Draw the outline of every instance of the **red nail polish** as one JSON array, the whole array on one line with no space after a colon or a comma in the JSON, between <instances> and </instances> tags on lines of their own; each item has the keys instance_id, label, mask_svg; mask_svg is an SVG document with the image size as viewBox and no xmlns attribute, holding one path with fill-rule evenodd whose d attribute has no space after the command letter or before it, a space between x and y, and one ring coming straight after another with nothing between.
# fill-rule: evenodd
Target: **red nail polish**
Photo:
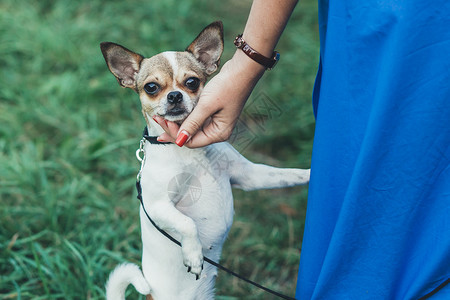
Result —
<instances>
[{"instance_id":1,"label":"red nail polish","mask_svg":"<svg viewBox=\"0 0 450 300\"><path fill-rule=\"evenodd\" d=\"M165 124L168 128L168 121L165 119L164 120Z\"/></svg>"},{"instance_id":2,"label":"red nail polish","mask_svg":"<svg viewBox=\"0 0 450 300\"><path fill-rule=\"evenodd\" d=\"M189 136L186 131L183 131L179 133L175 142L179 147L181 147L185 144L189 137Z\"/></svg>"},{"instance_id":3,"label":"red nail polish","mask_svg":"<svg viewBox=\"0 0 450 300\"><path fill-rule=\"evenodd\" d=\"M156 119L156 116L152 116L152 119L157 123L158 123Z\"/></svg>"}]
</instances>

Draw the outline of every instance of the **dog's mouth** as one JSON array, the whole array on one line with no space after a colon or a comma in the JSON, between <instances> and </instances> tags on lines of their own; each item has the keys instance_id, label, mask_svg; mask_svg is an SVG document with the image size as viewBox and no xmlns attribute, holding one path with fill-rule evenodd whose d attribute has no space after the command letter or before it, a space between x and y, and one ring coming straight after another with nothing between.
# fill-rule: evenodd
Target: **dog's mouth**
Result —
<instances>
[{"instance_id":1,"label":"dog's mouth","mask_svg":"<svg viewBox=\"0 0 450 300\"><path fill-rule=\"evenodd\" d=\"M184 107L174 107L166 112L164 115L160 115L164 118L169 121L180 123L189 115L189 111Z\"/></svg>"},{"instance_id":2,"label":"dog's mouth","mask_svg":"<svg viewBox=\"0 0 450 300\"><path fill-rule=\"evenodd\" d=\"M180 123L182 122L186 119L193 109L195 107L196 101L189 99L189 101L182 101L178 103L166 103L160 111L159 115L169 121Z\"/></svg>"},{"instance_id":3,"label":"dog's mouth","mask_svg":"<svg viewBox=\"0 0 450 300\"><path fill-rule=\"evenodd\" d=\"M179 116L183 114L187 113L186 109L181 107L176 107L174 108L169 110L166 114L168 116Z\"/></svg>"}]
</instances>

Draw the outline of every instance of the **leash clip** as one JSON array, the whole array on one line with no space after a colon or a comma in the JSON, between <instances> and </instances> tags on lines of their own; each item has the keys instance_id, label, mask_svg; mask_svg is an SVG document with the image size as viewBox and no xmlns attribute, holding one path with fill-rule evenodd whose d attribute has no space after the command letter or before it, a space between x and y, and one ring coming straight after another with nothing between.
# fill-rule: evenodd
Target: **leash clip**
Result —
<instances>
[{"instance_id":1,"label":"leash clip","mask_svg":"<svg viewBox=\"0 0 450 300\"><path fill-rule=\"evenodd\" d=\"M144 164L145 162L145 153L144 146L146 141L143 137L140 141L139 149L136 150L136 156L137 160L141 163L140 169L137 175L137 181L140 181Z\"/></svg>"}]
</instances>

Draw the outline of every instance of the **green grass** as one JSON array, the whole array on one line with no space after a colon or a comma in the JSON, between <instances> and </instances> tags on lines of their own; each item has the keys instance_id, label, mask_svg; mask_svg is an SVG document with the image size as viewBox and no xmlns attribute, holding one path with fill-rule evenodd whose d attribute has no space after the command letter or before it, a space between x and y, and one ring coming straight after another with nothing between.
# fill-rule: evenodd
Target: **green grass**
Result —
<instances>
[{"instance_id":1,"label":"green grass","mask_svg":"<svg viewBox=\"0 0 450 300\"><path fill-rule=\"evenodd\" d=\"M144 124L137 97L132 91L119 88L114 78L107 69L99 49L100 41L115 41L148 56L164 50L184 49L204 26L217 19L224 21L226 43L223 61L231 57L234 50L232 40L243 28L251 1L205 1L195 0L137 1L1 0L0 5L0 299L103 299L106 278L115 265L122 261L140 262L141 247L138 211L134 182L138 166L134 155ZM266 101L278 112L258 124L251 119L255 112L251 108L243 115L244 135L252 138L243 151L251 160L282 166L309 167L314 123L310 101L318 55L317 10L315 0L305 0L300 2L277 48L283 55L276 69L265 74L249 102L257 104ZM301 245L307 193L305 186L292 189L250 192L235 191L235 221L224 249L222 262L227 266L265 285L290 295L294 292ZM218 299L274 299L220 271L217 286ZM129 288L129 299L139 299L138 294Z\"/></svg>"}]
</instances>

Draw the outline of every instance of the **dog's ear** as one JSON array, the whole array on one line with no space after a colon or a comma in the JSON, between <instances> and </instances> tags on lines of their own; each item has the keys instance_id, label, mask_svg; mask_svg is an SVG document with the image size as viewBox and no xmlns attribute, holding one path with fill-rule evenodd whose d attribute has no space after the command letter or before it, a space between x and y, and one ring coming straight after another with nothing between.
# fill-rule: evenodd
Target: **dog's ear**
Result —
<instances>
[{"instance_id":1,"label":"dog's ear","mask_svg":"<svg viewBox=\"0 0 450 300\"><path fill-rule=\"evenodd\" d=\"M221 21L216 21L207 26L186 49L186 51L191 52L199 62L203 64L205 68L207 75L210 75L215 72L218 68L220 60L221 55L223 51L224 46L223 37L223 25Z\"/></svg>"},{"instance_id":2,"label":"dog's ear","mask_svg":"<svg viewBox=\"0 0 450 300\"><path fill-rule=\"evenodd\" d=\"M113 74L117 79L121 86L131 88L135 90L136 88L136 76L139 71L140 65L144 57L140 55L129 50L124 47L114 43L108 42L104 42L100 44L101 50L106 62L108 67Z\"/></svg>"}]
</instances>

